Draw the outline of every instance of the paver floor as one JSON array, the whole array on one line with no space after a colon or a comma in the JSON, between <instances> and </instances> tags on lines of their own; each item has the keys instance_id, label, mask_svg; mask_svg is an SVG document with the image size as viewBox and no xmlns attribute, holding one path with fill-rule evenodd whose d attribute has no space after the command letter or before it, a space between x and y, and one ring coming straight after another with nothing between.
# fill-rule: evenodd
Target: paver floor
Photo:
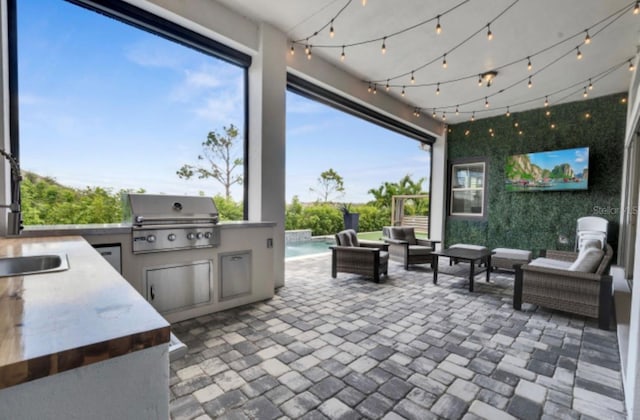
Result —
<instances>
[{"instance_id":1,"label":"paver floor","mask_svg":"<svg viewBox=\"0 0 640 420\"><path fill-rule=\"evenodd\" d=\"M466 265L451 266L443 259L437 285L432 285L432 273L426 264L405 272L400 264L390 263L389 277L377 284L356 275L339 273L337 280L330 277L329 255L286 261L286 285L270 300L174 324L173 331L190 349L185 357L170 363L171 418L190 419L224 418L229 419L379 419L626 419L615 327L608 331L598 330L596 321L524 304L521 312L512 309L513 274L506 272L492 273L490 283L484 282L484 274L477 276L475 292L470 293L465 278L451 276Z\"/></svg>"}]
</instances>

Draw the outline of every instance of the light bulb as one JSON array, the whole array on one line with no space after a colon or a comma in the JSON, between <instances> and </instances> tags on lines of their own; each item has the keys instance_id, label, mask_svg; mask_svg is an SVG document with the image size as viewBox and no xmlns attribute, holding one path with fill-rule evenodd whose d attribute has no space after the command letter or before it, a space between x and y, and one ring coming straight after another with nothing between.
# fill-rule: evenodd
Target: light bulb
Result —
<instances>
[{"instance_id":1,"label":"light bulb","mask_svg":"<svg viewBox=\"0 0 640 420\"><path fill-rule=\"evenodd\" d=\"M587 87L585 85L583 93L583 97L586 98L588 97Z\"/></svg>"},{"instance_id":2,"label":"light bulb","mask_svg":"<svg viewBox=\"0 0 640 420\"><path fill-rule=\"evenodd\" d=\"M584 44L587 45L591 43L591 38L589 34L588 30L586 30L586 35L584 40Z\"/></svg>"},{"instance_id":3,"label":"light bulb","mask_svg":"<svg viewBox=\"0 0 640 420\"><path fill-rule=\"evenodd\" d=\"M633 11L634 16L635 15L638 15L640 12L640 0L638 1L636 1Z\"/></svg>"},{"instance_id":4,"label":"light bulb","mask_svg":"<svg viewBox=\"0 0 640 420\"><path fill-rule=\"evenodd\" d=\"M490 24L487 24L487 38L490 42L493 38L493 34L490 28Z\"/></svg>"},{"instance_id":5,"label":"light bulb","mask_svg":"<svg viewBox=\"0 0 640 420\"><path fill-rule=\"evenodd\" d=\"M436 116L436 112L434 108L432 115L432 116L435 120Z\"/></svg>"},{"instance_id":6,"label":"light bulb","mask_svg":"<svg viewBox=\"0 0 640 420\"><path fill-rule=\"evenodd\" d=\"M585 114L585 118L588 119L591 117L590 113L588 112L586 113Z\"/></svg>"},{"instance_id":7,"label":"light bulb","mask_svg":"<svg viewBox=\"0 0 640 420\"><path fill-rule=\"evenodd\" d=\"M413 72L412 70L411 74L411 78L410 80L411 84L415 84L414 70Z\"/></svg>"},{"instance_id":8,"label":"light bulb","mask_svg":"<svg viewBox=\"0 0 640 420\"><path fill-rule=\"evenodd\" d=\"M389 80L388 78L385 86L385 90L388 91L390 90L389 81Z\"/></svg>"},{"instance_id":9,"label":"light bulb","mask_svg":"<svg viewBox=\"0 0 640 420\"><path fill-rule=\"evenodd\" d=\"M334 38L335 34L335 33L333 25L333 19L331 22L330 30L329 34L330 38Z\"/></svg>"},{"instance_id":10,"label":"light bulb","mask_svg":"<svg viewBox=\"0 0 640 420\"><path fill-rule=\"evenodd\" d=\"M549 105L548 97L546 96L545 95L545 99L544 106L546 107L550 106Z\"/></svg>"},{"instance_id":11,"label":"light bulb","mask_svg":"<svg viewBox=\"0 0 640 420\"><path fill-rule=\"evenodd\" d=\"M362 5L363 7L366 6L367 0L362 0Z\"/></svg>"},{"instance_id":12,"label":"light bulb","mask_svg":"<svg viewBox=\"0 0 640 420\"><path fill-rule=\"evenodd\" d=\"M294 45L292 44L291 43L290 51L290 55L294 55L295 53Z\"/></svg>"},{"instance_id":13,"label":"light bulb","mask_svg":"<svg viewBox=\"0 0 640 420\"><path fill-rule=\"evenodd\" d=\"M545 116L549 117L551 114L551 113L548 109L545 113Z\"/></svg>"},{"instance_id":14,"label":"light bulb","mask_svg":"<svg viewBox=\"0 0 640 420\"><path fill-rule=\"evenodd\" d=\"M374 95L377 94L377 84L374 84L373 89L373 93Z\"/></svg>"},{"instance_id":15,"label":"light bulb","mask_svg":"<svg viewBox=\"0 0 640 420\"><path fill-rule=\"evenodd\" d=\"M532 80L531 76L529 76L528 83L528 88L532 88Z\"/></svg>"},{"instance_id":16,"label":"light bulb","mask_svg":"<svg viewBox=\"0 0 640 420\"><path fill-rule=\"evenodd\" d=\"M633 72L635 69L635 67L632 61L630 59L629 62L629 68L628 66L629 71Z\"/></svg>"},{"instance_id":17,"label":"light bulb","mask_svg":"<svg viewBox=\"0 0 640 420\"><path fill-rule=\"evenodd\" d=\"M514 122L514 127L518 128L519 126L519 122L517 121Z\"/></svg>"},{"instance_id":18,"label":"light bulb","mask_svg":"<svg viewBox=\"0 0 640 420\"><path fill-rule=\"evenodd\" d=\"M401 97L402 95L404 98L405 94L405 86L403 85L401 93Z\"/></svg>"},{"instance_id":19,"label":"light bulb","mask_svg":"<svg viewBox=\"0 0 640 420\"><path fill-rule=\"evenodd\" d=\"M305 50L304 50L306 55L308 55L310 50L310 47L307 43L305 46Z\"/></svg>"},{"instance_id":20,"label":"light bulb","mask_svg":"<svg viewBox=\"0 0 640 420\"><path fill-rule=\"evenodd\" d=\"M438 95L440 94L440 83L437 84L436 95Z\"/></svg>"},{"instance_id":21,"label":"light bulb","mask_svg":"<svg viewBox=\"0 0 640 420\"><path fill-rule=\"evenodd\" d=\"M372 87L371 83L369 83L368 88L368 92L371 93L372 91Z\"/></svg>"},{"instance_id":22,"label":"light bulb","mask_svg":"<svg viewBox=\"0 0 640 420\"><path fill-rule=\"evenodd\" d=\"M588 88L589 90L593 90L593 86L591 80L592 79L589 79L589 83Z\"/></svg>"},{"instance_id":23,"label":"light bulb","mask_svg":"<svg viewBox=\"0 0 640 420\"><path fill-rule=\"evenodd\" d=\"M472 122L475 121L475 111L472 112L471 120Z\"/></svg>"},{"instance_id":24,"label":"light bulb","mask_svg":"<svg viewBox=\"0 0 640 420\"><path fill-rule=\"evenodd\" d=\"M489 108L489 104L488 99L489 98L485 97L485 108Z\"/></svg>"},{"instance_id":25,"label":"light bulb","mask_svg":"<svg viewBox=\"0 0 640 420\"><path fill-rule=\"evenodd\" d=\"M442 120L445 121L446 121L446 113L443 112L442 116Z\"/></svg>"},{"instance_id":26,"label":"light bulb","mask_svg":"<svg viewBox=\"0 0 640 420\"><path fill-rule=\"evenodd\" d=\"M448 65L447 66L446 54L446 52L443 56L442 67L446 69Z\"/></svg>"},{"instance_id":27,"label":"light bulb","mask_svg":"<svg viewBox=\"0 0 640 420\"><path fill-rule=\"evenodd\" d=\"M442 27L440 23L440 15L437 16L436 34L439 35L442 33Z\"/></svg>"},{"instance_id":28,"label":"light bulb","mask_svg":"<svg viewBox=\"0 0 640 420\"><path fill-rule=\"evenodd\" d=\"M505 113L506 117L510 117L511 113L510 112L509 106L507 106L506 115Z\"/></svg>"},{"instance_id":29,"label":"light bulb","mask_svg":"<svg viewBox=\"0 0 640 420\"><path fill-rule=\"evenodd\" d=\"M343 45L341 55L340 57L341 61L344 61L346 56L345 57L344 47Z\"/></svg>"},{"instance_id":30,"label":"light bulb","mask_svg":"<svg viewBox=\"0 0 640 420\"><path fill-rule=\"evenodd\" d=\"M308 60L311 60L312 56L311 47L309 47L309 52L308 50L307 56Z\"/></svg>"},{"instance_id":31,"label":"light bulb","mask_svg":"<svg viewBox=\"0 0 640 420\"><path fill-rule=\"evenodd\" d=\"M478 84L478 86L482 86L483 83L481 75L479 75Z\"/></svg>"},{"instance_id":32,"label":"light bulb","mask_svg":"<svg viewBox=\"0 0 640 420\"><path fill-rule=\"evenodd\" d=\"M555 123L551 123L550 127L552 128L550 129L555 129L556 128L556 124Z\"/></svg>"},{"instance_id":33,"label":"light bulb","mask_svg":"<svg viewBox=\"0 0 640 420\"><path fill-rule=\"evenodd\" d=\"M580 60L584 57L583 56L579 48L580 47L576 47L576 52L577 50L576 57L579 61Z\"/></svg>"},{"instance_id":34,"label":"light bulb","mask_svg":"<svg viewBox=\"0 0 640 420\"><path fill-rule=\"evenodd\" d=\"M460 106L456 105L455 114L458 115L459 115L459 107Z\"/></svg>"},{"instance_id":35,"label":"light bulb","mask_svg":"<svg viewBox=\"0 0 640 420\"><path fill-rule=\"evenodd\" d=\"M530 58L531 57L527 57L528 61L527 66L528 71L531 71L532 69L532 64Z\"/></svg>"},{"instance_id":36,"label":"light bulb","mask_svg":"<svg viewBox=\"0 0 640 420\"><path fill-rule=\"evenodd\" d=\"M386 37L384 37L383 40L381 48L381 53L384 54L386 53Z\"/></svg>"}]
</instances>

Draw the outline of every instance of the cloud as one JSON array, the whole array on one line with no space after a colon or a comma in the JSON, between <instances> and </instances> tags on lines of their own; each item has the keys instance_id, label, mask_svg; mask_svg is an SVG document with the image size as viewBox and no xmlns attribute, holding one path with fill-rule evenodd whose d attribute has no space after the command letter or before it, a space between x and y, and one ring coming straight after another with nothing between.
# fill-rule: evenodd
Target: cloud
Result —
<instances>
[{"instance_id":1,"label":"cloud","mask_svg":"<svg viewBox=\"0 0 640 420\"><path fill-rule=\"evenodd\" d=\"M34 94L24 93L20 93L19 97L19 101L21 106L30 105L38 105L43 104L47 102L47 98Z\"/></svg>"},{"instance_id":2,"label":"cloud","mask_svg":"<svg viewBox=\"0 0 640 420\"><path fill-rule=\"evenodd\" d=\"M127 59L134 63L144 67L154 67L176 69L180 69L183 63L183 58L179 48L174 48L173 44L159 39L152 38L137 42L127 47L125 51L125 55Z\"/></svg>"},{"instance_id":3,"label":"cloud","mask_svg":"<svg viewBox=\"0 0 640 420\"><path fill-rule=\"evenodd\" d=\"M243 98L235 94L227 92L225 93L221 92L212 97L206 98L201 105L193 109L195 115L216 125L228 125L232 123L239 125L238 121L242 114L242 106Z\"/></svg>"},{"instance_id":4,"label":"cloud","mask_svg":"<svg viewBox=\"0 0 640 420\"><path fill-rule=\"evenodd\" d=\"M586 153L581 150L577 150L575 153L576 155L575 162L578 163L583 163L588 161L588 152L586 152Z\"/></svg>"}]
</instances>

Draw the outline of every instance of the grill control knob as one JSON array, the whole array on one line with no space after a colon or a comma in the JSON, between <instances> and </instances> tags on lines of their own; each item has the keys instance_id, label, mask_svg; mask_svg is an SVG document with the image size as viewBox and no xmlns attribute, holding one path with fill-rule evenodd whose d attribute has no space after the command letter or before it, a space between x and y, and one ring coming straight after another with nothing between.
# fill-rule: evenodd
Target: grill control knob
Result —
<instances>
[{"instance_id":1,"label":"grill control knob","mask_svg":"<svg viewBox=\"0 0 640 420\"><path fill-rule=\"evenodd\" d=\"M187 239L191 240L195 239L195 234L193 233L188 233L187 235Z\"/></svg>"},{"instance_id":2,"label":"grill control knob","mask_svg":"<svg viewBox=\"0 0 640 420\"><path fill-rule=\"evenodd\" d=\"M212 237L212 233L210 232L205 232L204 236L206 239L210 239Z\"/></svg>"},{"instance_id":3,"label":"grill control knob","mask_svg":"<svg viewBox=\"0 0 640 420\"><path fill-rule=\"evenodd\" d=\"M203 234L202 232L198 232L196 236L198 240L199 239L202 239L204 235Z\"/></svg>"},{"instance_id":4,"label":"grill control knob","mask_svg":"<svg viewBox=\"0 0 640 420\"><path fill-rule=\"evenodd\" d=\"M152 234L148 235L146 239L147 239L147 242L152 243L154 243L156 240L156 236Z\"/></svg>"},{"instance_id":5,"label":"grill control knob","mask_svg":"<svg viewBox=\"0 0 640 420\"><path fill-rule=\"evenodd\" d=\"M172 233L168 235L168 240L171 241L175 241L176 239L176 235Z\"/></svg>"}]
</instances>

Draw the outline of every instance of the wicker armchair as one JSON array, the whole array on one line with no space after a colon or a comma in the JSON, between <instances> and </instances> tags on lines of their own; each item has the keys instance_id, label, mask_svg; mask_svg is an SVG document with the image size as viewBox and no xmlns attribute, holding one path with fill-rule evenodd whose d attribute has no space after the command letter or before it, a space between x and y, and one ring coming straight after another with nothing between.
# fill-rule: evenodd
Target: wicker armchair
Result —
<instances>
[{"instance_id":1,"label":"wicker armchair","mask_svg":"<svg viewBox=\"0 0 640 420\"><path fill-rule=\"evenodd\" d=\"M391 260L403 263L405 270L408 270L409 265L427 263L433 264L433 258L431 254L435 248L435 244L440 242L426 239L416 239L414 228L408 227L385 227L382 232L385 236L384 240L389 244L389 252Z\"/></svg>"},{"instance_id":2,"label":"wicker armchair","mask_svg":"<svg viewBox=\"0 0 640 420\"><path fill-rule=\"evenodd\" d=\"M517 266L514 287L513 307L521 311L521 304L524 302L598 319L600 329L609 329L612 294L612 278L609 274L613 253L611 246L607 244L603 256L594 272L571 271L566 268L577 259L578 253L559 251L548 251L542 255L554 268L546 264L545 266L535 265L535 261L529 264Z\"/></svg>"},{"instance_id":3,"label":"wicker armchair","mask_svg":"<svg viewBox=\"0 0 640 420\"><path fill-rule=\"evenodd\" d=\"M379 283L381 274L387 275L389 255L387 251L388 245L382 242L358 240L355 230L348 230L342 231L335 235L336 245L329 248L332 250L332 277L336 278L338 272L343 272L362 275L373 278L375 282Z\"/></svg>"}]
</instances>

